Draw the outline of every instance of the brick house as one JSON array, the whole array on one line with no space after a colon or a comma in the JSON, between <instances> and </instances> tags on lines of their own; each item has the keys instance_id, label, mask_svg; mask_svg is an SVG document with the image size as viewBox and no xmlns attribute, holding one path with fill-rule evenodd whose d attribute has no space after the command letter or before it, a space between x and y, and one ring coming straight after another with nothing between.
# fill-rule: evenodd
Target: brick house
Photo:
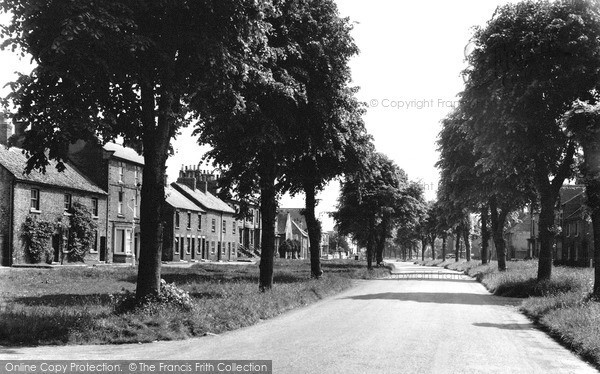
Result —
<instances>
[{"instance_id":1,"label":"brick house","mask_svg":"<svg viewBox=\"0 0 600 374\"><path fill-rule=\"evenodd\" d=\"M206 211L201 208L177 190L171 187L166 189L165 193L166 195L163 220L165 224L163 234L162 261L191 261L205 259L209 258L206 249L206 224L202 225L205 220Z\"/></svg>"},{"instance_id":2,"label":"brick house","mask_svg":"<svg viewBox=\"0 0 600 374\"><path fill-rule=\"evenodd\" d=\"M285 240L292 240L297 241L300 246L300 258L310 258L309 239L307 231L307 226L305 218L301 213L302 209L300 208L284 208L278 210L276 221L276 251Z\"/></svg>"},{"instance_id":3,"label":"brick house","mask_svg":"<svg viewBox=\"0 0 600 374\"><path fill-rule=\"evenodd\" d=\"M585 187L582 185L564 186L561 190L561 202L558 217L562 229L560 238L560 242L555 253L555 263L573 266L591 266L593 261L593 233L591 219L586 208L586 200Z\"/></svg>"},{"instance_id":4,"label":"brick house","mask_svg":"<svg viewBox=\"0 0 600 374\"><path fill-rule=\"evenodd\" d=\"M243 252L255 256L259 255L261 248L262 225L259 206L256 204L249 204L247 214L244 218L239 216L240 208L240 204L238 201L230 200L229 205L235 210L238 224L237 232L238 234L238 244L242 249Z\"/></svg>"},{"instance_id":5,"label":"brick house","mask_svg":"<svg viewBox=\"0 0 600 374\"><path fill-rule=\"evenodd\" d=\"M9 266L31 262L26 253L25 242L23 237L22 226L28 216L35 220L53 223L61 222L68 225L70 215L69 211L73 203L78 202L88 208L97 224L94 241L85 258L86 263L106 261L106 251L102 244L106 242L106 193L69 163L65 163L65 170L59 173L54 162L47 166L45 174L35 171L28 174L23 173L27 159L20 149L15 147L9 148L0 145L0 213L2 217L0 221L0 261L2 265ZM51 240L52 254L48 262L60 262L68 235L66 231L57 229ZM4 131L9 124L2 122Z\"/></svg>"},{"instance_id":6,"label":"brick house","mask_svg":"<svg viewBox=\"0 0 600 374\"><path fill-rule=\"evenodd\" d=\"M236 211L226 203L218 198L208 191L208 185L207 181L200 181L200 186L197 185L196 170L181 170L177 182L170 184L173 188L206 212L206 214L202 214L202 223L205 248L205 255L203 258L214 261L237 261L238 223L235 216Z\"/></svg>"},{"instance_id":7,"label":"brick house","mask_svg":"<svg viewBox=\"0 0 600 374\"><path fill-rule=\"evenodd\" d=\"M144 160L142 156L132 149L115 143L109 143L102 145L80 141L70 147L69 154L70 160L89 178L107 192L106 227L107 237L106 244L108 256L106 262L125 263L130 263L139 258L139 207L141 199L141 190Z\"/></svg>"}]
</instances>

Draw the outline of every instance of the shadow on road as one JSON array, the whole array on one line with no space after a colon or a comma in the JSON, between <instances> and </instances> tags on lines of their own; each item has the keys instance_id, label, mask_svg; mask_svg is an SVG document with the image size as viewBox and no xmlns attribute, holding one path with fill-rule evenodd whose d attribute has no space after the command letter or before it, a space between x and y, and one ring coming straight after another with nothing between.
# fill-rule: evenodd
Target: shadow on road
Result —
<instances>
[{"instance_id":1,"label":"shadow on road","mask_svg":"<svg viewBox=\"0 0 600 374\"><path fill-rule=\"evenodd\" d=\"M472 325L479 327L486 327L502 329L507 330L532 330L536 328L530 323L524 323L522 324L516 323L498 324L494 323L475 323Z\"/></svg>"},{"instance_id":2,"label":"shadow on road","mask_svg":"<svg viewBox=\"0 0 600 374\"><path fill-rule=\"evenodd\" d=\"M346 299L359 300L389 300L408 301L424 303L453 304L476 305L517 305L522 300L518 299L499 297L490 295L466 293L404 293L388 292L383 293L359 295L347 297Z\"/></svg>"}]
</instances>

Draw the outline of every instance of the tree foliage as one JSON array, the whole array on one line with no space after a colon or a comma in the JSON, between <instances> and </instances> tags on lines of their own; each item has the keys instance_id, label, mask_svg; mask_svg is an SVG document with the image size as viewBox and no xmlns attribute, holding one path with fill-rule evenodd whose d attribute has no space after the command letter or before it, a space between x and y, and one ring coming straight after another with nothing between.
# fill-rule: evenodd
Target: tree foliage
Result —
<instances>
[{"instance_id":1,"label":"tree foliage","mask_svg":"<svg viewBox=\"0 0 600 374\"><path fill-rule=\"evenodd\" d=\"M199 115L198 103L211 96L227 97L227 104L211 102L215 107L231 109L230 102L240 103L244 100L236 89L253 73L260 71L265 31L268 27L264 21L265 13L270 11L270 3L245 0L195 1L185 0L150 2L139 0L81 1L5 0L0 5L1 10L12 14L12 24L2 28L3 47L19 48L32 57L37 66L30 74L21 76L12 86L13 93L7 99L17 107L14 120L28 124L24 145L29 155L28 170L45 168L49 159L57 159L59 168L68 157L68 145L78 140L105 142L118 136L141 145L145 161L141 194L141 249L136 296L141 298L159 292L162 230L160 220L164 194L165 165L170 149L170 142L181 127L188 124L190 111Z\"/></svg>"}]
</instances>

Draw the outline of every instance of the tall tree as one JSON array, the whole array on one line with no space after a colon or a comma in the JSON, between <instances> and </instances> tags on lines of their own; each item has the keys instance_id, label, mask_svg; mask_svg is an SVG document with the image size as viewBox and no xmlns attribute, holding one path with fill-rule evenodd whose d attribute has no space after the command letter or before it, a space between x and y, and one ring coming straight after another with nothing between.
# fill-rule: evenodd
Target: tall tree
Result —
<instances>
[{"instance_id":1,"label":"tall tree","mask_svg":"<svg viewBox=\"0 0 600 374\"><path fill-rule=\"evenodd\" d=\"M591 214L593 234L593 240L595 271L595 277L592 295L596 298L600 298L600 103L592 104L587 102L577 101L574 104L572 109L565 114L565 122L568 130L572 132L575 138L579 143L583 149L584 161L580 168L586 188L587 204Z\"/></svg>"},{"instance_id":2,"label":"tall tree","mask_svg":"<svg viewBox=\"0 0 600 374\"><path fill-rule=\"evenodd\" d=\"M354 98L355 89L348 87L351 77L348 60L359 52L350 34L352 27L348 19L339 17L337 6L333 0L296 0L286 2L288 7L294 7L290 23L287 27L289 33L294 35L296 51L282 62L293 78L302 85L305 91L306 99L294 114L297 118L297 133L288 145L293 154L283 175L282 181L293 195L303 191L305 195L305 208L303 212L306 219L310 243L311 275L317 278L321 276L320 253L321 225L315 214L317 202L316 195L331 180L356 167L366 155L361 148L361 138L367 134L361 117L364 111L361 104Z\"/></svg>"},{"instance_id":3,"label":"tall tree","mask_svg":"<svg viewBox=\"0 0 600 374\"><path fill-rule=\"evenodd\" d=\"M559 191L565 179L571 176L576 144L561 124L560 119L576 98L588 99L600 76L600 18L597 2L584 0L538 1L531 0L499 7L485 27L476 29L473 39L475 48L468 58L470 66L466 72L467 81L463 98L478 133L475 149L487 152L486 168L500 170L514 170L518 173L531 173L540 203L539 233L541 246L537 279L550 279L552 270L552 240L555 230L554 208L559 196Z\"/></svg>"},{"instance_id":4,"label":"tall tree","mask_svg":"<svg viewBox=\"0 0 600 374\"><path fill-rule=\"evenodd\" d=\"M13 85L9 99L18 109L13 119L29 125L24 144L29 156L27 169L44 169L50 159L57 159L59 168L67 158L69 144L79 140L105 142L120 135L127 141L142 142L145 162L141 195L141 250L136 294L139 298L159 292L162 231L160 220L164 197L165 164L170 150L170 143L180 128L189 122L190 104L195 98L214 92L227 92L231 98L239 98L236 89L252 71L261 71L257 51L262 49L266 27L263 18L269 3L246 0L193 1L183 0L152 2L136 0L83 1L7 0L0 3L0 9L12 13L12 24L2 28L3 46L17 48L32 56L37 66L29 75L22 75Z\"/></svg>"},{"instance_id":5,"label":"tall tree","mask_svg":"<svg viewBox=\"0 0 600 374\"><path fill-rule=\"evenodd\" d=\"M404 172L392 161L382 154L373 153L369 158L367 167L355 173L346 175L342 188L337 210L333 215L340 233L351 235L357 240L359 245L367 247L367 266L371 269L373 260L381 263L386 239L392 236L392 229L398 225L409 225L421 216L423 209L422 188L413 182L409 182Z\"/></svg>"}]
</instances>

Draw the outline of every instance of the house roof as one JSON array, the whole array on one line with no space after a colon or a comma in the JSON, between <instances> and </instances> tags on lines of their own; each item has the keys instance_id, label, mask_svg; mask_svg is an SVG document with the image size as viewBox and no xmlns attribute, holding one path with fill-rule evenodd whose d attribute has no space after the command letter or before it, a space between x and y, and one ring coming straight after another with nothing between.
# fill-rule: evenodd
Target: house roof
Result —
<instances>
[{"instance_id":1,"label":"house roof","mask_svg":"<svg viewBox=\"0 0 600 374\"><path fill-rule=\"evenodd\" d=\"M300 235L305 236L303 237L308 237L308 233L301 228L299 226L296 222L292 221L292 227L299 231Z\"/></svg>"},{"instance_id":2,"label":"house roof","mask_svg":"<svg viewBox=\"0 0 600 374\"><path fill-rule=\"evenodd\" d=\"M144 165L144 157L137 153L134 149L120 145L112 142L108 142L103 147L105 151L112 152L112 157L118 158L120 159L138 164L142 166Z\"/></svg>"},{"instance_id":3,"label":"house roof","mask_svg":"<svg viewBox=\"0 0 600 374\"><path fill-rule=\"evenodd\" d=\"M97 186L80 172L72 165L67 162L64 163L65 167L65 171L59 172L56 168L56 162L51 161L46 168L46 172L42 173L35 170L28 174L24 174L27 159L22 149L15 147L7 148L0 145L0 164L6 168L16 179L20 181L59 187L73 190L77 190L99 194L106 195L106 192Z\"/></svg>"},{"instance_id":4,"label":"house roof","mask_svg":"<svg viewBox=\"0 0 600 374\"><path fill-rule=\"evenodd\" d=\"M180 192L173 188L165 188L166 198L166 202L174 208L188 210L192 211L205 213L205 211L193 202L186 197Z\"/></svg>"},{"instance_id":5,"label":"house roof","mask_svg":"<svg viewBox=\"0 0 600 374\"><path fill-rule=\"evenodd\" d=\"M303 214L302 215L303 208L282 208L278 210L278 214L283 214L284 218L289 213L293 223L294 221L302 230L306 230L307 228L306 220Z\"/></svg>"},{"instance_id":6,"label":"house roof","mask_svg":"<svg viewBox=\"0 0 600 374\"><path fill-rule=\"evenodd\" d=\"M563 185L560 189L560 202L561 204L565 204L574 198L581 194L585 193L585 187L582 185Z\"/></svg>"},{"instance_id":7,"label":"house roof","mask_svg":"<svg viewBox=\"0 0 600 374\"><path fill-rule=\"evenodd\" d=\"M209 192L205 192L198 189L193 190L184 184L175 182L175 183L170 184L175 188L193 200L196 204L200 205L203 209L217 211L230 214L235 214L235 210L226 203Z\"/></svg>"}]
</instances>

